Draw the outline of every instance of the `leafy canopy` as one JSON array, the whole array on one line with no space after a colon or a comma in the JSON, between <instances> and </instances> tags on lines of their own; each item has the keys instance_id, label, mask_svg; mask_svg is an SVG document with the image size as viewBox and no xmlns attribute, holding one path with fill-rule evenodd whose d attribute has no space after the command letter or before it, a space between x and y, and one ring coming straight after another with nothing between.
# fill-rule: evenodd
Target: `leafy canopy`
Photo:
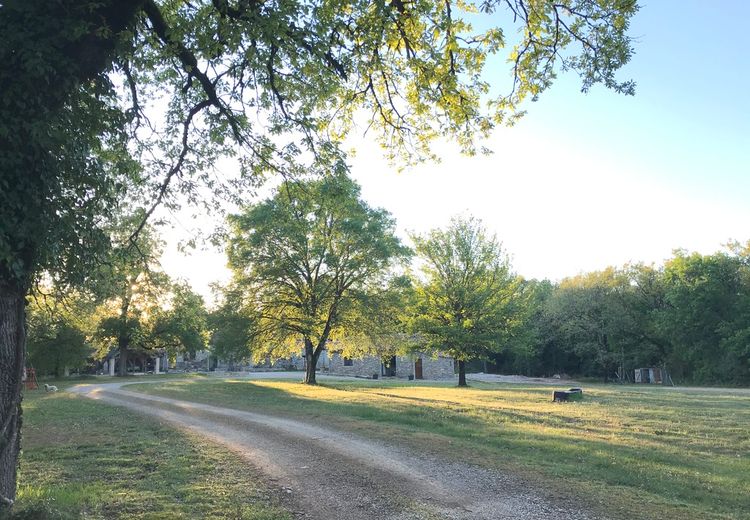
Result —
<instances>
[{"instance_id":1,"label":"leafy canopy","mask_svg":"<svg viewBox=\"0 0 750 520\"><path fill-rule=\"evenodd\" d=\"M98 322L97 338L100 346L100 355L105 355L115 344L121 351L126 350L143 352L163 348L173 354L186 351L193 352L204 348L207 340L207 315L203 298L192 291L186 283L174 283L161 269L159 261L164 247L154 227L147 225L143 227L137 242L129 241L131 231L143 217L143 210L138 210L130 214L119 217L118 221L108 227L111 244L104 261L98 267L91 288L101 302L92 320Z\"/></svg>"},{"instance_id":2,"label":"leafy canopy","mask_svg":"<svg viewBox=\"0 0 750 520\"><path fill-rule=\"evenodd\" d=\"M230 217L231 235L228 250L229 264L248 301L248 306L256 312L256 326L252 343L260 347L272 348L286 345L289 350L298 350L300 340L316 359L330 337L345 334L344 326L373 293L382 288L395 263L409 254L394 233L395 222L386 211L369 207L361 198L359 186L342 172L312 180L284 182L270 198Z\"/></svg>"},{"instance_id":3,"label":"leafy canopy","mask_svg":"<svg viewBox=\"0 0 750 520\"><path fill-rule=\"evenodd\" d=\"M44 294L41 289L37 289L29 300L27 311L27 366L35 368L38 374L52 374L58 377L63 375L65 368L72 369L83 368L95 351L91 343L92 327L88 319L92 313L94 305L91 299L80 293L72 292L63 296L58 292L53 290Z\"/></svg>"},{"instance_id":4,"label":"leafy canopy","mask_svg":"<svg viewBox=\"0 0 750 520\"><path fill-rule=\"evenodd\" d=\"M421 261L424 279L417 287L417 301L413 321L413 329L424 337L429 347L435 351L446 352L459 361L485 357L501 348L504 340L516 324L516 303L521 281L512 274L507 256L495 236L488 236L480 222L473 218L454 218L446 230L433 230L425 236L414 236L415 249Z\"/></svg>"},{"instance_id":5,"label":"leafy canopy","mask_svg":"<svg viewBox=\"0 0 750 520\"><path fill-rule=\"evenodd\" d=\"M252 356L250 347L254 328L254 314L247 308L242 296L242 291L231 285L221 290L221 304L209 314L207 323L210 333L210 344L212 354L218 358L227 361L231 364L249 360Z\"/></svg>"},{"instance_id":6,"label":"leafy canopy","mask_svg":"<svg viewBox=\"0 0 750 520\"><path fill-rule=\"evenodd\" d=\"M74 277L85 276L102 238L98 230L125 192L148 200L150 216L158 204L175 204L182 199L222 207L214 197L240 199L269 173L299 174L310 159L326 166L343 158L337 146L356 122L379 130L376 135L390 154L410 161L426 158L432 140L444 136L473 153L476 138L486 135L496 123L512 121L523 112L523 100L536 97L550 86L560 68L579 73L584 91L599 82L619 92L632 93L633 83L615 79L615 74L632 56L632 41L627 33L630 19L639 8L634 0L580 0L558 3L535 0L436 1L290 0L261 2L148 0L136 1L108 0L5 0L0 11L0 86L4 100L0 113L0 279L23 284L44 269ZM509 45L510 88L491 88L485 72ZM238 158L242 174L232 178L216 175L213 166L222 154Z\"/></svg>"}]
</instances>

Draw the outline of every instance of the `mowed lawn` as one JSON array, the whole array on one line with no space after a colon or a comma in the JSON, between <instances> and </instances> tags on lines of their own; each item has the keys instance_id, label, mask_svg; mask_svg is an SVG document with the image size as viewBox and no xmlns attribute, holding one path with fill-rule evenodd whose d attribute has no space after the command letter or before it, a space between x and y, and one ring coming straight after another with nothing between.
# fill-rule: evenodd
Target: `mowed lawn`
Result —
<instances>
[{"instance_id":1,"label":"mowed lawn","mask_svg":"<svg viewBox=\"0 0 750 520\"><path fill-rule=\"evenodd\" d=\"M316 388L289 381L257 380L198 380L128 387L139 391L234 408L307 419L369 436L408 444L445 456L512 471L524 479L556 492L571 495L610 518L669 518L692 519L721 518L750 518L750 393L728 390L677 390L639 386L586 385L584 402L559 404L551 402L552 387L475 383L471 388L461 389L447 384L370 381L327 381Z\"/></svg>"},{"instance_id":2,"label":"mowed lawn","mask_svg":"<svg viewBox=\"0 0 750 520\"><path fill-rule=\"evenodd\" d=\"M106 519L225 518L249 520L289 520L293 517L276 501L276 495L265 486L263 479L235 455L195 436L185 434L129 411L63 392L47 393L42 390L25 392L23 403L23 438L18 493L13 519Z\"/></svg>"}]
</instances>

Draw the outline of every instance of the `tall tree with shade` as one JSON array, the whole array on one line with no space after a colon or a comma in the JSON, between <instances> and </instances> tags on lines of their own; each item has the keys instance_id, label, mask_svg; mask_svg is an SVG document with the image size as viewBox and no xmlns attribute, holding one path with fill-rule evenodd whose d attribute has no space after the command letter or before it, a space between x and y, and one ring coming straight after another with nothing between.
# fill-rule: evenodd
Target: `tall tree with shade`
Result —
<instances>
[{"instance_id":1,"label":"tall tree with shade","mask_svg":"<svg viewBox=\"0 0 750 520\"><path fill-rule=\"evenodd\" d=\"M417 285L417 298L412 325L414 330L422 336L431 350L450 354L458 362L459 386L466 386L465 361L476 358L485 359L491 354L500 350L508 335L517 324L521 280L512 274L507 256L495 236L489 236L480 222L472 218L455 218L445 230L433 230L425 236L413 236L416 253L422 262L423 280Z\"/></svg>"},{"instance_id":2,"label":"tall tree with shade","mask_svg":"<svg viewBox=\"0 0 750 520\"><path fill-rule=\"evenodd\" d=\"M316 384L316 370L318 359L334 334L346 334L341 329L344 324L357 322L346 318L368 302L370 293L380 287L396 262L409 254L394 234L395 222L385 210L371 208L361 199L359 186L341 172L309 181L289 181L282 184L272 197L230 218L232 231L228 250L230 266L234 272L237 283L244 288L256 315L252 341L255 351L281 349L286 352L303 349L306 363L305 384Z\"/></svg>"}]
</instances>

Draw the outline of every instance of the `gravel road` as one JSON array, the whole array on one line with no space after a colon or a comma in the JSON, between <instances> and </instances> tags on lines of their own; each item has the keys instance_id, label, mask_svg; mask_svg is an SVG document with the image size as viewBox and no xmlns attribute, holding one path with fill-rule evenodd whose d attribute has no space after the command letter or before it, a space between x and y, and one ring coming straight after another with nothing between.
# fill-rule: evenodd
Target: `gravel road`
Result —
<instances>
[{"instance_id":1,"label":"gravel road","mask_svg":"<svg viewBox=\"0 0 750 520\"><path fill-rule=\"evenodd\" d=\"M155 417L176 427L196 433L230 449L266 475L282 496L282 501L301 518L324 520L366 520L384 519L407 520L562 519L567 520L600 518L577 507L575 503L532 488L508 474L444 460L400 446L380 443L345 432L326 428L296 420L132 392L122 388L124 382L75 386L69 391Z\"/></svg>"}]
</instances>

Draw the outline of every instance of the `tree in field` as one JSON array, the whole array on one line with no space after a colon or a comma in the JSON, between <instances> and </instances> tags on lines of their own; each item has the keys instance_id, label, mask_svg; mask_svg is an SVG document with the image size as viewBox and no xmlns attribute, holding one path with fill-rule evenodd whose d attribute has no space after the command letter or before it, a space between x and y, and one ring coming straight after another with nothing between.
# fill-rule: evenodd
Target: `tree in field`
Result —
<instances>
[{"instance_id":1,"label":"tree in field","mask_svg":"<svg viewBox=\"0 0 750 520\"><path fill-rule=\"evenodd\" d=\"M170 281L167 275L160 270L158 263L163 247L154 230L148 226L144 227L140 235L137 247L133 247L128 238L132 224L142 218L141 211L120 218L110 229L111 247L104 262L98 268L94 290L103 302L97 311L97 330L96 335L102 356L108 353L113 344L119 353L118 375L127 376L127 365L130 354L139 353L149 349L149 326L147 322L160 309L160 300L169 289Z\"/></svg>"},{"instance_id":2,"label":"tree in field","mask_svg":"<svg viewBox=\"0 0 750 520\"><path fill-rule=\"evenodd\" d=\"M230 366L250 359L252 354L250 347L254 328L253 311L248 309L242 297L242 291L232 285L221 290L222 303L208 315L208 327L210 334L210 345L212 354L220 359L226 360Z\"/></svg>"},{"instance_id":3,"label":"tree in field","mask_svg":"<svg viewBox=\"0 0 750 520\"><path fill-rule=\"evenodd\" d=\"M147 343L151 349L165 349L171 356L180 353L186 353L193 354L206 348L209 335L208 324L208 315L203 297L192 290L190 286L185 283L172 283L161 305L149 322L148 337Z\"/></svg>"},{"instance_id":4,"label":"tree in field","mask_svg":"<svg viewBox=\"0 0 750 520\"><path fill-rule=\"evenodd\" d=\"M165 279L157 286L143 280L138 280L130 290L110 300L99 309L97 314L99 319L95 336L100 346L100 355L106 355L110 350L112 345L116 345L119 355L118 375L123 376L127 375L127 362L133 355L152 354L162 349L172 356L179 353L194 353L206 348L208 335L207 322L207 313L203 299L184 284L171 284Z\"/></svg>"},{"instance_id":5,"label":"tree in field","mask_svg":"<svg viewBox=\"0 0 750 520\"><path fill-rule=\"evenodd\" d=\"M388 363L395 356L412 354L416 351L421 352L422 345L419 340L411 331L409 324L410 318L408 312L413 306L416 292L411 274L407 272L389 278L382 283L372 284L367 292L360 293L357 305L344 315L335 335L335 344L331 347L343 357L354 358L365 356L375 356Z\"/></svg>"},{"instance_id":6,"label":"tree in field","mask_svg":"<svg viewBox=\"0 0 750 520\"><path fill-rule=\"evenodd\" d=\"M484 359L501 349L508 335L517 324L520 279L512 274L507 256L495 236L489 236L480 222L472 218L455 218L446 230L434 230L425 236L414 236L415 250L423 265L424 280L418 285L413 322L414 331L423 336L429 349L447 353L458 361L459 386L466 386L465 365L467 360L478 358Z\"/></svg>"},{"instance_id":7,"label":"tree in field","mask_svg":"<svg viewBox=\"0 0 750 520\"><path fill-rule=\"evenodd\" d=\"M663 326L663 321L669 306L667 299L663 268L640 264L634 264L625 266L624 271L629 280L629 287L621 293L624 295L623 310L629 317L629 321L624 322L626 326L625 333L629 338L631 353L625 356L626 369L642 367L663 367L671 369L671 342Z\"/></svg>"},{"instance_id":8,"label":"tree in field","mask_svg":"<svg viewBox=\"0 0 750 520\"><path fill-rule=\"evenodd\" d=\"M394 264L409 254L394 234L395 222L385 210L371 208L361 199L359 186L343 173L337 173L309 181L286 181L278 188L272 197L230 218L231 234L228 250L229 264L256 313L256 325L252 339L254 350L286 348L286 352L303 349L306 363L305 384L316 384L315 371L320 354L333 336L346 333L340 329L367 299L369 293L381 286Z\"/></svg>"},{"instance_id":9,"label":"tree in field","mask_svg":"<svg viewBox=\"0 0 750 520\"><path fill-rule=\"evenodd\" d=\"M159 204L176 204L178 195L217 208L216 197L234 199L258 184L265 174L293 171L305 148L321 163L340 159L337 146L357 115L369 116L392 152L419 158L426 156L430 140L440 137L454 138L466 152L473 152L474 136L486 135L496 123L514 121L527 97L535 98L549 87L561 67L581 74L584 91L598 83L623 93L632 93L633 82L616 80L615 73L633 54L627 24L638 8L635 0L583 0L570 4L519 0L482 2L480 9L488 16L501 9L510 10L509 25L476 32L465 19L473 4L446 2L332 2L199 0L187 3L162 0L4 0L0 6L0 152L0 411L0 508L13 503L20 434L21 377L24 363L24 301L36 277L46 271L62 280L86 277L106 240L98 231L122 198L148 197L150 216ZM481 74L488 58L499 52L515 30L520 36L510 53L511 84L506 91L492 92ZM237 156L242 174L225 182L210 167L219 155ZM156 98L166 101L166 113L146 114Z\"/></svg>"},{"instance_id":10,"label":"tree in field","mask_svg":"<svg viewBox=\"0 0 750 520\"><path fill-rule=\"evenodd\" d=\"M722 328L723 336L720 348L724 354L722 358L721 381L728 381L734 384L750 385L750 241L743 243L732 241L727 246L729 256L735 260L736 271L737 289L734 310L730 319L726 321Z\"/></svg>"},{"instance_id":11,"label":"tree in field","mask_svg":"<svg viewBox=\"0 0 750 520\"><path fill-rule=\"evenodd\" d=\"M522 280L519 288L518 303L517 325L501 350L490 357L492 361L501 373L518 373L530 376L553 372L559 373L560 369L555 366L556 360L554 355L548 356L554 348L547 339L543 325L545 304L554 292L555 286L548 280L532 280Z\"/></svg>"},{"instance_id":12,"label":"tree in field","mask_svg":"<svg viewBox=\"0 0 750 520\"><path fill-rule=\"evenodd\" d=\"M671 340L670 366L676 374L690 381L703 383L730 382L736 384L747 384L750 380L750 350L748 340L750 336L750 266L747 248L734 244L729 252L719 252L711 255L689 254L683 251L677 251L664 267L664 279L666 306L659 315L659 325L663 334Z\"/></svg>"},{"instance_id":13,"label":"tree in field","mask_svg":"<svg viewBox=\"0 0 750 520\"><path fill-rule=\"evenodd\" d=\"M197 294L185 283L173 283L165 273L160 270L158 259L161 253L161 245L151 228L146 226L142 232L137 249L126 246L113 249L109 263L101 267L97 288L103 301L92 318L97 322L95 336L100 346L100 355L106 355L114 344L119 354L118 376L127 376L127 363L131 354L151 353L159 349L164 349L171 355L188 352L194 353L205 348L207 343L207 314L203 297Z\"/></svg>"},{"instance_id":14,"label":"tree in field","mask_svg":"<svg viewBox=\"0 0 750 520\"><path fill-rule=\"evenodd\" d=\"M750 263L747 245L734 242L724 251L706 255L679 250L661 267L638 264L586 273L564 280L555 286L541 284L542 292L530 300L533 312L525 317L522 324L495 360L504 369L523 370L529 366L530 376L563 373L608 378L616 374L632 381L632 369L642 367L666 367L674 380L696 383L745 384L750 380Z\"/></svg>"}]
</instances>

